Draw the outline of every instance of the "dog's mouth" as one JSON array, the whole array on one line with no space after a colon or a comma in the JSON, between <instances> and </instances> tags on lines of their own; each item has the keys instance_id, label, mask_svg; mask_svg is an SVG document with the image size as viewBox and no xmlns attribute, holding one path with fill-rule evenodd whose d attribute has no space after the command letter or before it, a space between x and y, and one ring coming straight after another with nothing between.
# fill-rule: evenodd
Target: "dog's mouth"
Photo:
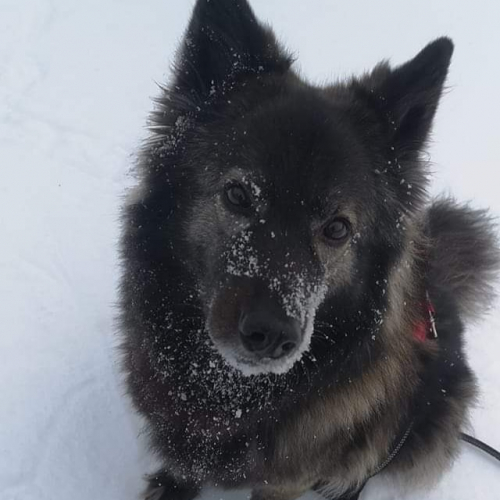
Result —
<instances>
[{"instance_id":1,"label":"dog's mouth","mask_svg":"<svg viewBox=\"0 0 500 500\"><path fill-rule=\"evenodd\" d=\"M309 348L313 329L314 318L307 318L306 325L302 327L291 320L291 324L297 326L296 330L292 329L292 333L280 331L278 335L270 342L266 341L264 334L255 331L251 336L251 340L246 339L245 335L241 330L241 326L245 322L240 322L240 328L236 334L232 331L231 335L225 335L209 326L211 322L207 322L208 332L216 349L228 365L236 369L244 376L254 376L270 374L283 375L290 371L294 365L300 361Z\"/></svg>"},{"instance_id":2,"label":"dog's mouth","mask_svg":"<svg viewBox=\"0 0 500 500\"><path fill-rule=\"evenodd\" d=\"M245 376L252 376L270 374L282 375L288 372L302 357L304 351L296 351L291 354L277 359L269 357L265 357L257 359L248 356L235 353L232 355L223 354L224 358L230 365L238 370Z\"/></svg>"}]
</instances>

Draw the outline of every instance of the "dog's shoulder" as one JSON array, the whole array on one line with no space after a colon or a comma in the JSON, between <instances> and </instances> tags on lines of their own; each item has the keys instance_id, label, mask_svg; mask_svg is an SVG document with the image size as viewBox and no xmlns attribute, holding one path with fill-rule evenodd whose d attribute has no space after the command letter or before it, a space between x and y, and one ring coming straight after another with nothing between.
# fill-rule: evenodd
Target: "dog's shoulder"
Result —
<instances>
[{"instance_id":1,"label":"dog's shoulder","mask_svg":"<svg viewBox=\"0 0 500 500\"><path fill-rule=\"evenodd\" d=\"M463 320L475 319L489 307L494 297L494 284L500 269L500 250L497 232L497 223L487 210L475 209L466 204L459 204L454 199L442 197L434 200L429 207L426 216L426 231L428 239L428 277L429 287L439 293L446 293L453 297Z\"/></svg>"}]
</instances>

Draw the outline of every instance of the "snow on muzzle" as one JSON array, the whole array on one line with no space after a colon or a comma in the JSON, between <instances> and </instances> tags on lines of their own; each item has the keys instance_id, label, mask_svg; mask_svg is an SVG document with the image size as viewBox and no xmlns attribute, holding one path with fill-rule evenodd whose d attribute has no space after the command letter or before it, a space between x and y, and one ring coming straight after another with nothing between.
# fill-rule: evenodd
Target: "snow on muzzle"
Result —
<instances>
[{"instance_id":1,"label":"snow on muzzle","mask_svg":"<svg viewBox=\"0 0 500 500\"><path fill-rule=\"evenodd\" d=\"M264 252L257 252L256 246L251 244L251 234L248 230L239 237L225 255L223 278L212 294L207 321L208 331L216 347L228 363L247 375L270 373L285 373L299 360L309 347L313 331L316 311L325 296L326 287L322 285L310 260L306 261L307 266L297 264L297 260L292 260L290 252L273 252L272 259Z\"/></svg>"}]
</instances>

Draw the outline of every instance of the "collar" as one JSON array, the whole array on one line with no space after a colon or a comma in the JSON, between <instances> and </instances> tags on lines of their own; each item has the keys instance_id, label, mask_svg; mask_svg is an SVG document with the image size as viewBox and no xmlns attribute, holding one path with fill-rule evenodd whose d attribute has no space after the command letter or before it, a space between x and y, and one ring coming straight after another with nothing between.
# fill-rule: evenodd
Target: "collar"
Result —
<instances>
[{"instance_id":1,"label":"collar","mask_svg":"<svg viewBox=\"0 0 500 500\"><path fill-rule=\"evenodd\" d=\"M435 309L433 304L430 299L428 292L426 290L425 299L422 307L424 311L423 319L415 325L413 332L414 338L419 342L424 342L429 339L437 339L438 335L436 327L435 314ZM412 420L407 427L404 427L396 437L394 443L391 453L387 457L369 476L367 480L382 472L396 457L406 442L413 429L414 421Z\"/></svg>"},{"instance_id":2,"label":"collar","mask_svg":"<svg viewBox=\"0 0 500 500\"><path fill-rule=\"evenodd\" d=\"M430 299L428 292L426 290L426 297L423 306L424 314L423 318L420 322L416 324L413 331L413 335L416 340L420 342L424 342L429 339L437 339L438 335L436 327L435 313L435 309L433 304Z\"/></svg>"},{"instance_id":3,"label":"collar","mask_svg":"<svg viewBox=\"0 0 500 500\"><path fill-rule=\"evenodd\" d=\"M395 444L391 453L387 457L370 475L367 479L370 479L381 472L388 467L398 454L403 446L407 440L412 430L413 430L414 423L413 419L408 426L401 431L395 440Z\"/></svg>"}]
</instances>

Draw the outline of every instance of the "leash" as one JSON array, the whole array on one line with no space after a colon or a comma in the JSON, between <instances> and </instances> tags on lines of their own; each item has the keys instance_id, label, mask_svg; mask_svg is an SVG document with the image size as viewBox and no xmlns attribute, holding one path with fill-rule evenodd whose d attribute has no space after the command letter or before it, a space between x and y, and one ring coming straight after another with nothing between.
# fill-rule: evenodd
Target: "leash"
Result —
<instances>
[{"instance_id":1,"label":"leash","mask_svg":"<svg viewBox=\"0 0 500 500\"><path fill-rule=\"evenodd\" d=\"M405 444L413 429L414 425L413 419L408 426L394 441L396 443L385 460L379 464L356 491L350 492L350 500L359 500L359 496L369 480L380 473L388 467L397 456ZM436 314L434 306L431 301L427 290L426 295L425 307L428 317L426 321L422 321L415 326L413 333L414 338L419 342L423 342L430 338L434 340L438 339L438 334L436 326ZM493 458L500 462L500 452L480 440L465 433L460 433L460 439L465 442L489 455Z\"/></svg>"},{"instance_id":2,"label":"leash","mask_svg":"<svg viewBox=\"0 0 500 500\"><path fill-rule=\"evenodd\" d=\"M428 291L426 291L426 306L429 318L428 319L428 326L417 326L414 335L418 340L422 340L422 330L429 332L433 339L437 339L438 335L436 325L435 314L435 309L430 299ZM500 452L482 441L465 433L461 433L460 437L463 441L480 450L486 453L500 462Z\"/></svg>"},{"instance_id":3,"label":"leash","mask_svg":"<svg viewBox=\"0 0 500 500\"><path fill-rule=\"evenodd\" d=\"M427 320L421 322L415 326L413 333L414 337L417 341L422 342L430 338L434 340L438 340L438 334L436 326L436 312L433 304L430 299L428 292L426 290L426 301L425 306L428 316ZM396 457L406 442L414 426L413 419L406 430L399 439L395 439L396 444L392 451L384 461L372 472L367 481L384 470ZM474 447L481 450L500 462L500 452L482 441L474 437L464 433L460 433L460 439Z\"/></svg>"},{"instance_id":4,"label":"leash","mask_svg":"<svg viewBox=\"0 0 500 500\"><path fill-rule=\"evenodd\" d=\"M460 436L463 441L481 450L500 462L500 452L488 445L482 441L467 434L461 432Z\"/></svg>"}]
</instances>

